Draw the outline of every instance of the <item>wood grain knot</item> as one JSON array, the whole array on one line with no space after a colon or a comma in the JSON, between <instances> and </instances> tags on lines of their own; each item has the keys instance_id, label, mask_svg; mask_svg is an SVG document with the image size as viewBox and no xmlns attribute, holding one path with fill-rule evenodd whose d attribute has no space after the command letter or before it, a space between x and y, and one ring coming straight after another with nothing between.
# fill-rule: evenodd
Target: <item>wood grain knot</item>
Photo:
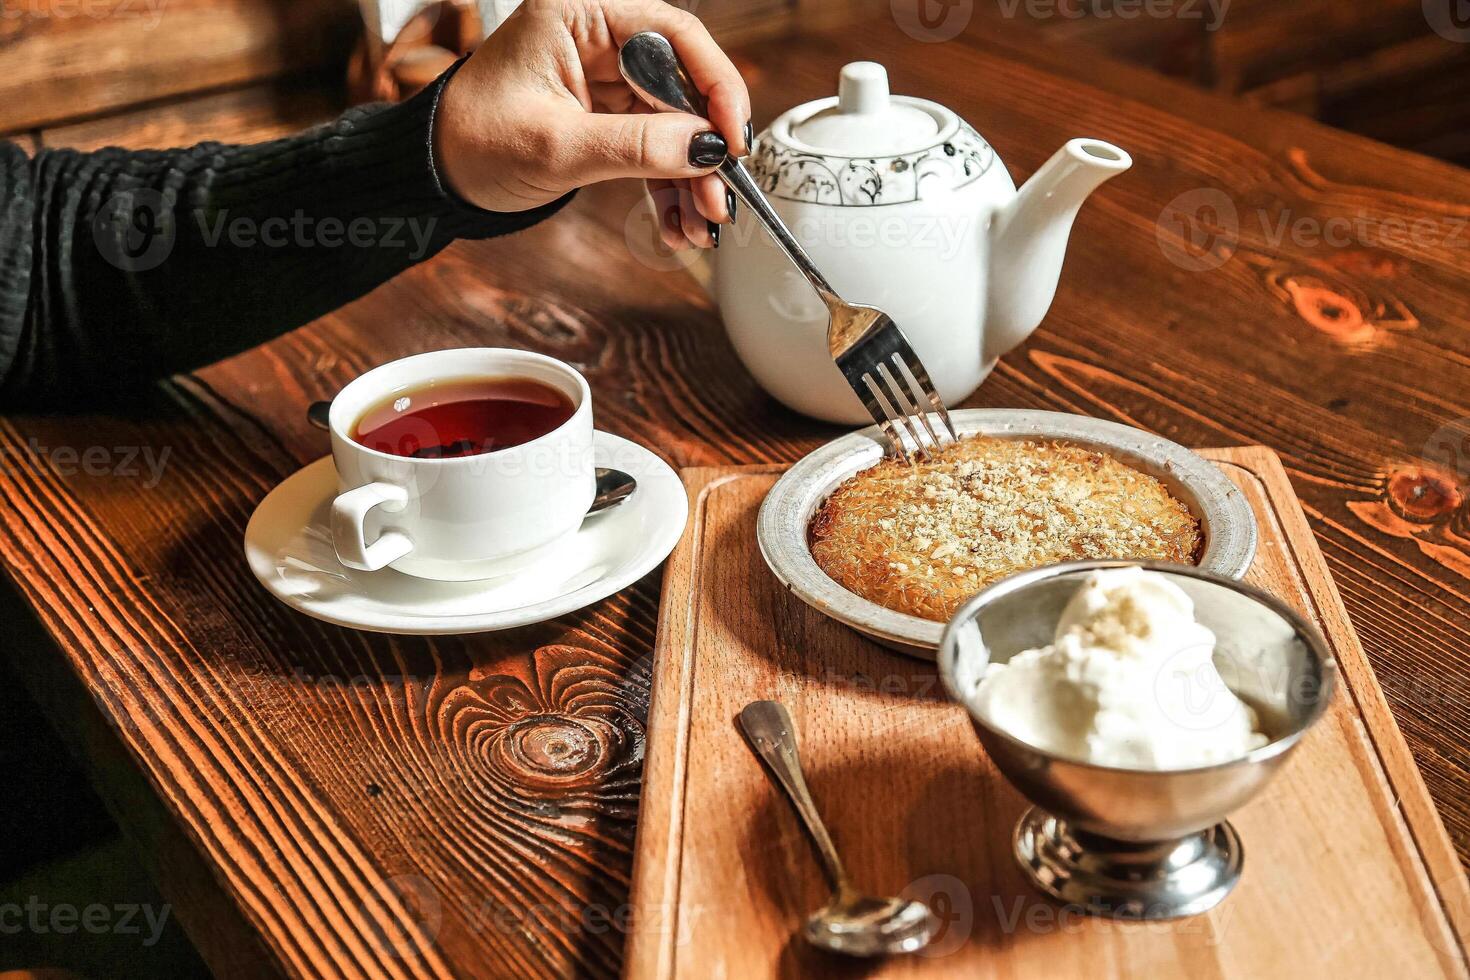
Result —
<instances>
[{"instance_id":1,"label":"wood grain knot","mask_svg":"<svg viewBox=\"0 0 1470 980\"><path fill-rule=\"evenodd\" d=\"M1297 314L1309 324L1335 340L1349 344L1363 343L1373 338L1374 327L1365 321L1362 311L1353 300L1319 284L1306 283L1291 279L1284 283Z\"/></svg>"},{"instance_id":2,"label":"wood grain knot","mask_svg":"<svg viewBox=\"0 0 1470 980\"><path fill-rule=\"evenodd\" d=\"M1420 322L1400 299L1388 292L1381 282L1347 281L1326 263L1313 263L1317 275L1286 263L1273 263L1266 268L1266 287L1304 322L1334 342L1349 347L1371 347L1381 342L1388 331L1415 329ZM1364 285L1372 285L1371 293Z\"/></svg>"},{"instance_id":3,"label":"wood grain knot","mask_svg":"<svg viewBox=\"0 0 1470 980\"><path fill-rule=\"evenodd\" d=\"M1442 520L1452 515L1463 503L1463 495L1453 482L1443 474L1420 466L1408 466L1389 473L1387 484L1388 497L1396 512L1408 520L1427 523Z\"/></svg>"},{"instance_id":4,"label":"wood grain knot","mask_svg":"<svg viewBox=\"0 0 1470 980\"><path fill-rule=\"evenodd\" d=\"M622 740L616 730L599 719L582 719L561 715L542 715L521 720L508 727L496 742L498 768L510 775L521 785L548 790L596 782L615 760Z\"/></svg>"},{"instance_id":5,"label":"wood grain knot","mask_svg":"<svg viewBox=\"0 0 1470 980\"><path fill-rule=\"evenodd\" d=\"M620 670L604 656L576 646L555 644L536 649L528 676L494 674L474 678L481 698L471 720L460 720L475 732L472 749L492 779L522 799L554 801L561 807L583 797L599 797L603 806L629 788L635 799L644 745L643 726L623 684Z\"/></svg>"}]
</instances>

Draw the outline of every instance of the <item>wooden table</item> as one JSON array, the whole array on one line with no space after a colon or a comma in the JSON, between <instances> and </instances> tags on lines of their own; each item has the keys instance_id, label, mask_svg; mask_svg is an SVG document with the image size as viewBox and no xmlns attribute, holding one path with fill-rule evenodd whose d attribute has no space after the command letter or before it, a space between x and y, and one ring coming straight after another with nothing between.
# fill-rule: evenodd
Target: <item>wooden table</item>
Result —
<instances>
[{"instance_id":1,"label":"wooden table","mask_svg":"<svg viewBox=\"0 0 1470 980\"><path fill-rule=\"evenodd\" d=\"M531 347L580 364L594 385L598 425L661 450L677 465L793 461L836 432L775 407L736 364L712 306L689 275L650 270L624 243L634 187L586 192L567 214L512 241L462 245L295 334L164 387L153 403L126 416L11 417L0 423L0 551L16 591L10 631L40 625L7 645L35 694L83 756L205 957L221 975L532 975L617 973L635 827L658 576L571 617L498 635L429 639L371 636L327 626L282 609L256 585L240 556L241 533L253 508L280 479L326 451L302 410L372 365L413 352L465 343ZM889 65L895 88L943 100L978 125L1017 174L1027 175L1068 136L1088 134L1127 146L1137 164L1084 207L1055 306L1040 332L1005 359L970 404L1072 410L1141 425L1192 446L1263 443L1282 454L1366 648L1464 860L1470 858L1470 685L1461 659L1470 646L1470 512L1451 446L1470 426L1470 183L1465 172L1281 115L1218 100L1132 69L987 29L941 45L913 41L886 18L756 45L741 54L761 123L794 102L830 93L843 61L870 56ZM255 136L320 111L308 97L250 90L124 119L40 134L44 144ZM1224 237L1226 262L1182 244L1192 227L1165 206L1191 192L1176 208L1214 222L1198 203L1234 206L1240 232ZM1347 237L1323 242L1310 228L1332 217L1351 219Z\"/></svg>"}]
</instances>

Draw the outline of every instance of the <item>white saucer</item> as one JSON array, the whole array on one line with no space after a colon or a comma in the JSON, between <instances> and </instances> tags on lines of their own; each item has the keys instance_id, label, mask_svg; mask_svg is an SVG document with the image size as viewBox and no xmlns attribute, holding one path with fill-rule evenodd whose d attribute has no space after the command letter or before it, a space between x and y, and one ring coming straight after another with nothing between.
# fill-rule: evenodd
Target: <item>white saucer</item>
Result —
<instances>
[{"instance_id":1,"label":"white saucer","mask_svg":"<svg viewBox=\"0 0 1470 980\"><path fill-rule=\"evenodd\" d=\"M685 488L675 472L653 452L625 439L598 431L594 437L595 466L620 469L637 478L637 490L622 504L587 519L582 528L543 561L501 578L470 582L438 582L408 576L390 569L367 573L346 568L337 559L330 530L329 510L337 491L336 473L330 456L312 463L282 482L258 506L245 531L245 554L252 571L269 592L300 612L334 624L369 631L408 634L455 634L498 630L540 622L574 611L623 589L657 567L671 551L684 530L688 508Z\"/></svg>"}]
</instances>

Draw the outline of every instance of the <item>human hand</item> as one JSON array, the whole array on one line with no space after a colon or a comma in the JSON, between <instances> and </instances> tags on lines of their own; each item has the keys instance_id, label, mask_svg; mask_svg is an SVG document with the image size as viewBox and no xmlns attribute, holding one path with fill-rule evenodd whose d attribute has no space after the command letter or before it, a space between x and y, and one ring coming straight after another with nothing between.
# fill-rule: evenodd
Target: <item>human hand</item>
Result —
<instances>
[{"instance_id":1,"label":"human hand","mask_svg":"<svg viewBox=\"0 0 1470 980\"><path fill-rule=\"evenodd\" d=\"M718 225L731 221L734 198L713 171L728 153L748 154L750 107L748 92L737 70L693 15L659 0L526 0L457 71L442 92L434 129L434 150L439 169L455 192L477 206L499 212L523 211L548 203L577 187L615 177L644 177L653 196L664 242L674 249L717 244ZM655 30L669 39L708 102L710 118L650 111L622 79L617 61L621 44L635 33Z\"/></svg>"}]
</instances>

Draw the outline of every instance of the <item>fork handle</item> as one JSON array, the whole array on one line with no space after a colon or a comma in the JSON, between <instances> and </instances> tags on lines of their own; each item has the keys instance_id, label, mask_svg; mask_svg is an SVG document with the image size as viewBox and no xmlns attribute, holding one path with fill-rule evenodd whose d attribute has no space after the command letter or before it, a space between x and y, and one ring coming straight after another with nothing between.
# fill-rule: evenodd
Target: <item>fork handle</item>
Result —
<instances>
[{"instance_id":1,"label":"fork handle","mask_svg":"<svg viewBox=\"0 0 1470 980\"><path fill-rule=\"evenodd\" d=\"M836 302L841 302L835 291L816 267L807 253L772 207L767 197L760 189L747 169L739 159L732 156L727 158L719 167L718 174L745 204L750 212L754 214L774 241L829 306Z\"/></svg>"},{"instance_id":2,"label":"fork handle","mask_svg":"<svg viewBox=\"0 0 1470 980\"><path fill-rule=\"evenodd\" d=\"M620 70L625 80L639 97L658 111L674 111L707 116L707 104L668 40L657 32L643 32L630 37L620 50ZM719 167L717 173L757 218L773 239L828 306L841 302L835 291L816 267L807 253L780 218L741 161L729 155Z\"/></svg>"}]
</instances>

